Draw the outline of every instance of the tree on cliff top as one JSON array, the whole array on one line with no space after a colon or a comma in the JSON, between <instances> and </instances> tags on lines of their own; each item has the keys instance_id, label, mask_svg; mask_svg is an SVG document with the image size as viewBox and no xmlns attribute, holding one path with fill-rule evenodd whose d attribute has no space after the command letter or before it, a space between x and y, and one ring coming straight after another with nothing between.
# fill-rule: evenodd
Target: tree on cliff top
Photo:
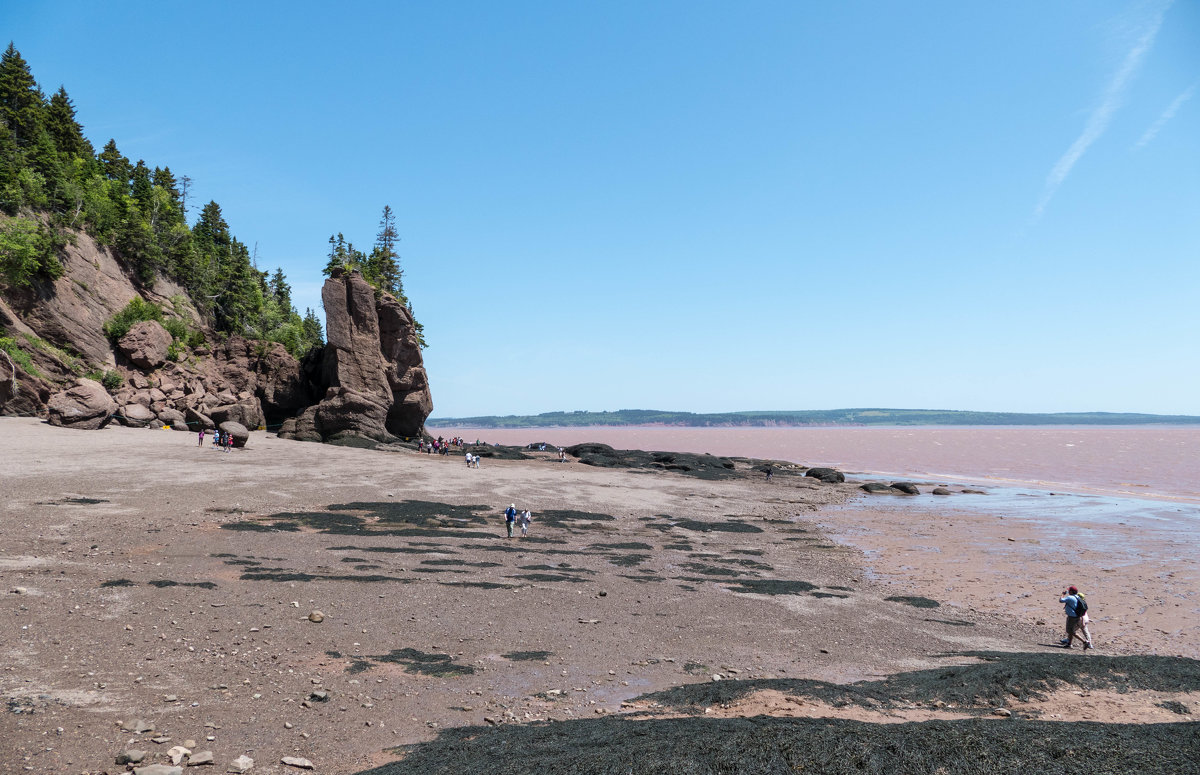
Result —
<instances>
[{"instance_id":1,"label":"tree on cliff top","mask_svg":"<svg viewBox=\"0 0 1200 775\"><path fill-rule=\"evenodd\" d=\"M377 293L386 292L395 297L411 314L419 345L423 350L427 345L423 333L423 327L413 314L412 305L403 288L402 277L403 273L396 248L399 238L395 223L395 216L389 205L385 205L380 220L380 229L370 255L358 250L340 233L329 238L329 255L323 274L330 277L335 269L359 270L366 281L375 288Z\"/></svg>"},{"instance_id":2,"label":"tree on cliff top","mask_svg":"<svg viewBox=\"0 0 1200 775\"><path fill-rule=\"evenodd\" d=\"M187 290L196 309L218 332L282 342L298 357L322 342L319 321L303 319L290 304L290 292L280 296L276 291L287 287L280 271L271 288L253 265L245 245L232 236L216 202L206 205L193 230L186 219L189 178L139 160L135 163L121 153L114 138L108 141L99 154L85 136L64 86L47 99L12 42L0 57L0 213L13 217L0 219L0 288L22 287L60 276L63 270L57 254L72 237L66 230L85 228L100 245L109 247L144 287L161 275L174 279Z\"/></svg>"}]
</instances>

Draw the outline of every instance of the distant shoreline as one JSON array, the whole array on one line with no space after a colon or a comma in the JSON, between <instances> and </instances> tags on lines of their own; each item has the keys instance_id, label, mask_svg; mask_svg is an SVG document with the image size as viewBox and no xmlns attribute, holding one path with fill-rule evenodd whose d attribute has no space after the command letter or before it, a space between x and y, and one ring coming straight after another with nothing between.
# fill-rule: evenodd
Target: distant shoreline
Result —
<instances>
[{"instance_id":1,"label":"distant shoreline","mask_svg":"<svg viewBox=\"0 0 1200 775\"><path fill-rule=\"evenodd\" d=\"M867 427L872 426L895 427L945 426L974 427L1111 426L1200 425L1200 416L1094 412L1068 413L1034 413L860 408L856 409L735 412L706 414L653 410L623 410L608 412L573 411L523 415L435 418L427 418L426 426L432 428L493 428L497 429L599 427L687 427L746 428Z\"/></svg>"}]
</instances>

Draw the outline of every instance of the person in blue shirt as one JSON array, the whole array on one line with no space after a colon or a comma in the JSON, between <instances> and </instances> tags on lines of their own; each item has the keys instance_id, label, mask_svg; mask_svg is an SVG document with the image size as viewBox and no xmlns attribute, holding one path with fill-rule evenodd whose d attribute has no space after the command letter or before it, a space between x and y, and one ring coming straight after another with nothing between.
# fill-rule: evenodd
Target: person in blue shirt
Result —
<instances>
[{"instance_id":1,"label":"person in blue shirt","mask_svg":"<svg viewBox=\"0 0 1200 775\"><path fill-rule=\"evenodd\" d=\"M507 535L508 539L513 537L513 533L514 523L517 516L517 511L515 508L515 504L511 504L504 512L506 523Z\"/></svg>"},{"instance_id":2,"label":"person in blue shirt","mask_svg":"<svg viewBox=\"0 0 1200 775\"><path fill-rule=\"evenodd\" d=\"M1059 642L1066 648L1070 648L1076 638L1082 643L1085 651L1093 647L1091 642L1079 634L1080 624L1080 601L1077 587L1071 585L1058 602L1064 603L1064 609L1066 616L1066 633L1067 637Z\"/></svg>"}]
</instances>

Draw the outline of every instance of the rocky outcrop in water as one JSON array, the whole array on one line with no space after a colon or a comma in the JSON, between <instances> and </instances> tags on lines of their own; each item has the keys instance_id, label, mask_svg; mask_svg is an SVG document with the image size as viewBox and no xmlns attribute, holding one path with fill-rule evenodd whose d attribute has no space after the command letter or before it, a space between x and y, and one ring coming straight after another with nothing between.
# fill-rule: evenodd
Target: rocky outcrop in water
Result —
<instances>
[{"instance_id":1,"label":"rocky outcrop in water","mask_svg":"<svg viewBox=\"0 0 1200 775\"><path fill-rule=\"evenodd\" d=\"M322 299L326 315L326 345L323 351L307 365L311 392L324 397L296 418L285 422L278 435L285 438L351 443L364 439L383 443L422 434L425 420L432 410L432 399L411 314L391 294L377 294L358 272L335 270L322 289Z\"/></svg>"}]
</instances>

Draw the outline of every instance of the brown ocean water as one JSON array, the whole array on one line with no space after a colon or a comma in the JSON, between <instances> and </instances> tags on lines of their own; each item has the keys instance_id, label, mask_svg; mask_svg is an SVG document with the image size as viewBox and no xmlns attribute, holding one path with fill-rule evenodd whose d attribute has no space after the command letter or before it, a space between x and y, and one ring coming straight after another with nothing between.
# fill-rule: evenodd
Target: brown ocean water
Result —
<instances>
[{"instance_id":1,"label":"brown ocean water","mask_svg":"<svg viewBox=\"0 0 1200 775\"><path fill-rule=\"evenodd\" d=\"M655 426L510 429L438 429L439 433L496 443L520 445L541 441L562 446L588 441L605 443L617 448L680 451L776 459L878 476L979 483L1006 487L1200 503L1200 427L1174 426L1098 427L1094 426L1014 427L810 427L788 428L688 428Z\"/></svg>"}]
</instances>

